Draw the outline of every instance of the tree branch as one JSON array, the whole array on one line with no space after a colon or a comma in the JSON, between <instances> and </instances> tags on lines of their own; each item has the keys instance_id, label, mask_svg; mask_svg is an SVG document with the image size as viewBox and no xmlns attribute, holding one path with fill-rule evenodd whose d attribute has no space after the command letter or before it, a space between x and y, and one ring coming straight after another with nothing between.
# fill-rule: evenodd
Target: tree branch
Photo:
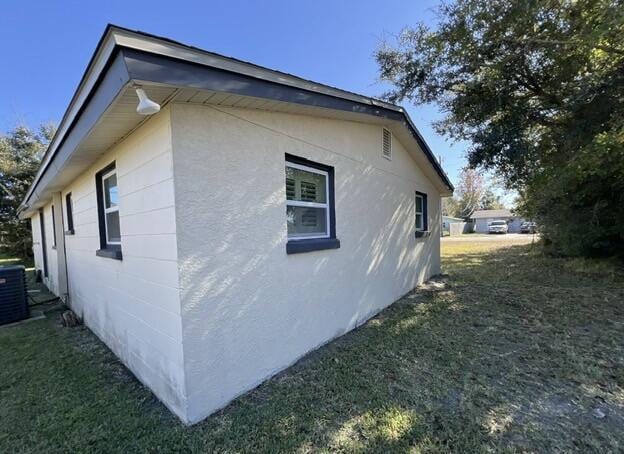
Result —
<instances>
[{"instance_id":1,"label":"tree branch","mask_svg":"<svg viewBox=\"0 0 624 454\"><path fill-rule=\"evenodd\" d=\"M510 38L505 38L506 41L515 43L520 44L529 43L549 45L580 46L583 44L582 41L568 40L551 40L535 38L516 39ZM611 46L597 44L593 44L592 47L610 53L615 53L620 55L624 55L624 49L621 49Z\"/></svg>"},{"instance_id":2,"label":"tree branch","mask_svg":"<svg viewBox=\"0 0 624 454\"><path fill-rule=\"evenodd\" d=\"M0 183L0 188L4 190L10 198L13 198L15 196L12 193L4 184Z\"/></svg>"}]
</instances>

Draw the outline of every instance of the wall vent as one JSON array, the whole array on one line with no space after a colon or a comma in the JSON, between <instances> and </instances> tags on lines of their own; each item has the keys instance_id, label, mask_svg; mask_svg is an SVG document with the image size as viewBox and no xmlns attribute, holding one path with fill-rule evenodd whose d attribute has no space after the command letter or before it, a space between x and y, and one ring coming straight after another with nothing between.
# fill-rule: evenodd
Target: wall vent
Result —
<instances>
[{"instance_id":1,"label":"wall vent","mask_svg":"<svg viewBox=\"0 0 624 454\"><path fill-rule=\"evenodd\" d=\"M392 136L391 132L387 129L386 128L382 128L383 133L382 134L382 150L383 156L387 158L387 159L391 159L392 157Z\"/></svg>"}]
</instances>

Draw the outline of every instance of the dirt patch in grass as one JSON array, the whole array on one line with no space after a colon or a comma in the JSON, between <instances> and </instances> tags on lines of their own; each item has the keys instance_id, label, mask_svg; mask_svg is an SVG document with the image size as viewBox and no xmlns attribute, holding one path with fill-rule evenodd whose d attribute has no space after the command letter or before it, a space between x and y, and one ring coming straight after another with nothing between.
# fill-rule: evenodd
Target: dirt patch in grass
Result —
<instances>
[{"instance_id":1,"label":"dirt patch in grass","mask_svg":"<svg viewBox=\"0 0 624 454\"><path fill-rule=\"evenodd\" d=\"M325 347L196 426L184 427L143 387L86 328L62 329L52 314L48 319L0 332L0 450L4 452L53 451L218 451L222 452L395 451L415 450L441 452L541 451L621 451L624 447L624 348L624 274L617 264L545 258L529 245L517 246L479 241L443 244L444 278L409 295L354 332Z\"/></svg>"}]
</instances>

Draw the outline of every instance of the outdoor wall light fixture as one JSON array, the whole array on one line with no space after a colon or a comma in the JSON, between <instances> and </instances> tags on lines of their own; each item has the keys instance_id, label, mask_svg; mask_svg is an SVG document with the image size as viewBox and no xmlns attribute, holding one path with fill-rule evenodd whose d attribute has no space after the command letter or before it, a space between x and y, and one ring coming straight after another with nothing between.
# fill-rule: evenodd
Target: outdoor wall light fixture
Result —
<instances>
[{"instance_id":1,"label":"outdoor wall light fixture","mask_svg":"<svg viewBox=\"0 0 624 454\"><path fill-rule=\"evenodd\" d=\"M139 87L134 87L139 100L136 111L142 115L151 115L156 113L160 111L160 105L149 98L143 89Z\"/></svg>"}]
</instances>

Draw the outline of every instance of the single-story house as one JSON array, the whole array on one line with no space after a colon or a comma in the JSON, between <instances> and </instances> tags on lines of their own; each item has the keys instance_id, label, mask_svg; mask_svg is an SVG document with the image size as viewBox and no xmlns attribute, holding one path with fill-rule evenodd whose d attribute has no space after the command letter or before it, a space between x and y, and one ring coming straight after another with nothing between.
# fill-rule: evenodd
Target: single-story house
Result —
<instances>
[{"instance_id":1,"label":"single-story house","mask_svg":"<svg viewBox=\"0 0 624 454\"><path fill-rule=\"evenodd\" d=\"M20 210L20 217L31 219L36 267L42 271L45 282L166 406L186 423L195 423L322 345L356 327L440 270L440 199L453 193L453 186L403 108L387 103L144 33L108 26L70 103Z\"/></svg>"},{"instance_id":2,"label":"single-story house","mask_svg":"<svg viewBox=\"0 0 624 454\"><path fill-rule=\"evenodd\" d=\"M488 224L495 220L505 220L508 225L508 232L513 233L520 233L520 226L524 220L524 219L514 214L509 209L499 209L497 210L476 210L471 216L474 227L474 231L477 233L488 233Z\"/></svg>"}]
</instances>

